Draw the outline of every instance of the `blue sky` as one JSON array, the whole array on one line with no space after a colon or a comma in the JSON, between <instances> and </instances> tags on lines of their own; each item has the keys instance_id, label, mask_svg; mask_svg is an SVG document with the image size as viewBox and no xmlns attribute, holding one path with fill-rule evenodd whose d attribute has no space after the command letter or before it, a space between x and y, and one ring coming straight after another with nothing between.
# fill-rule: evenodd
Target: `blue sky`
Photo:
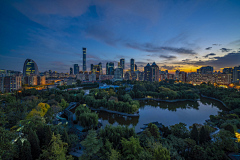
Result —
<instances>
[{"instance_id":1,"label":"blue sky","mask_svg":"<svg viewBox=\"0 0 240 160\"><path fill-rule=\"evenodd\" d=\"M118 0L114 1L100 0L81 0L77 1L73 0L43 0L39 1L31 0L22 1L18 0L16 1L2 1L0 7L0 68L5 69L22 71L23 65L26 58L31 58L36 62L40 71L53 70L60 72L69 72L69 68L76 63L80 65L80 69L82 69L82 47L87 47L87 67L90 71L90 63L96 64L102 61L104 69L106 62L115 62L116 67L120 58L125 58L126 66L128 69L130 60L133 57L140 70L148 63L156 62L162 70L168 69L169 70L180 69L186 71L194 71L201 66L210 65L214 66L216 70L225 67L233 67L240 64L240 0L234 0L140 0L136 1L130 0Z\"/></svg>"}]
</instances>

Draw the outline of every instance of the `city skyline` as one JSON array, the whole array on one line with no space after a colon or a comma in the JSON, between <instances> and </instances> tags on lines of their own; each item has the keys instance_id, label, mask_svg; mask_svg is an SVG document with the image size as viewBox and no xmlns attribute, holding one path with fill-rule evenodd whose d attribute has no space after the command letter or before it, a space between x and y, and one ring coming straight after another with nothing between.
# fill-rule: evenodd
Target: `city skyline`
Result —
<instances>
[{"instance_id":1,"label":"city skyline","mask_svg":"<svg viewBox=\"0 0 240 160\"><path fill-rule=\"evenodd\" d=\"M225 1L222 0L218 1L153 1L149 2L141 1L136 5L130 1L100 2L89 1L69 2L62 1L57 5L50 1L46 2L44 6L39 2L27 1L11 1L1 2L0 12L1 28L1 37L0 68L10 70L22 71L22 65L26 59L33 59L38 65L39 71L54 70L60 72L69 72L69 68L76 64L83 70L83 52L82 48L87 47L86 64L86 70L90 72L90 64L97 64L102 61L103 73L105 73L105 67L107 62L114 62L115 67L122 57L125 59L125 68L130 70L130 59L133 58L138 69L142 71L145 66L149 63L156 62L160 70L169 70L170 73L177 69L188 72L196 72L199 67L206 66L213 66L215 70L219 70L225 67L232 67L239 66L240 52L240 42L239 29L240 21L238 17L240 13L239 7L240 1ZM221 12L224 7L225 12Z\"/></svg>"}]
</instances>

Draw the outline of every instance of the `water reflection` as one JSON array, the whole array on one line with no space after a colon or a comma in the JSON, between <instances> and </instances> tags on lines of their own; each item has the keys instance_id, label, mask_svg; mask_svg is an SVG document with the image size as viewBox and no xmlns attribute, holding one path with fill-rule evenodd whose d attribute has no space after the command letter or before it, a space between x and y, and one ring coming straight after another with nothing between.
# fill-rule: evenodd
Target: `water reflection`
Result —
<instances>
[{"instance_id":1,"label":"water reflection","mask_svg":"<svg viewBox=\"0 0 240 160\"><path fill-rule=\"evenodd\" d=\"M225 110L224 106L220 102L207 98L201 97L200 101L193 102L193 101L176 102L172 103L165 102L147 101L140 101L140 108L139 117L130 117L99 111L99 116L103 121L103 127L107 124L118 125L125 125L131 127L135 126L136 133L140 131L140 127L143 127L143 124L155 121L157 121L166 125L172 125L181 122L185 123L189 126L195 123L204 123L206 119L208 119L210 115L215 115L221 110Z\"/></svg>"}]
</instances>

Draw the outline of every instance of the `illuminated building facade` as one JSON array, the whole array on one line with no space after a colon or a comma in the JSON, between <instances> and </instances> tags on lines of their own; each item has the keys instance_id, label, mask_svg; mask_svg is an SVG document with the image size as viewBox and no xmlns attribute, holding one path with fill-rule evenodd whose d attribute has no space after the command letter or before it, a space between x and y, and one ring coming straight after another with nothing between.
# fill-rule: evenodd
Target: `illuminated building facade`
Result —
<instances>
[{"instance_id":1,"label":"illuminated building facade","mask_svg":"<svg viewBox=\"0 0 240 160\"><path fill-rule=\"evenodd\" d=\"M233 81L239 81L240 79L240 66L236 67L234 67L233 72Z\"/></svg>"},{"instance_id":2,"label":"illuminated building facade","mask_svg":"<svg viewBox=\"0 0 240 160\"><path fill-rule=\"evenodd\" d=\"M75 75L79 74L79 65L78 64L74 64L74 73Z\"/></svg>"},{"instance_id":3,"label":"illuminated building facade","mask_svg":"<svg viewBox=\"0 0 240 160\"><path fill-rule=\"evenodd\" d=\"M87 48L82 48L83 50L83 72L86 71L86 54Z\"/></svg>"},{"instance_id":4,"label":"illuminated building facade","mask_svg":"<svg viewBox=\"0 0 240 160\"><path fill-rule=\"evenodd\" d=\"M125 67L125 59L121 58L123 59L120 59L120 66L124 71Z\"/></svg>"},{"instance_id":5,"label":"illuminated building facade","mask_svg":"<svg viewBox=\"0 0 240 160\"><path fill-rule=\"evenodd\" d=\"M116 68L114 73L114 77L116 80L124 78L123 77L123 69L121 68Z\"/></svg>"},{"instance_id":6,"label":"illuminated building facade","mask_svg":"<svg viewBox=\"0 0 240 160\"><path fill-rule=\"evenodd\" d=\"M106 75L114 75L114 63L112 62L108 63L106 63Z\"/></svg>"},{"instance_id":7,"label":"illuminated building facade","mask_svg":"<svg viewBox=\"0 0 240 160\"><path fill-rule=\"evenodd\" d=\"M98 74L102 74L102 63L101 62L97 65L95 65L91 64L91 72L94 73L98 72Z\"/></svg>"},{"instance_id":8,"label":"illuminated building facade","mask_svg":"<svg viewBox=\"0 0 240 160\"><path fill-rule=\"evenodd\" d=\"M73 69L74 68L70 67L70 75L74 74L73 73Z\"/></svg>"},{"instance_id":9,"label":"illuminated building facade","mask_svg":"<svg viewBox=\"0 0 240 160\"><path fill-rule=\"evenodd\" d=\"M39 72L37 64L32 60L30 59L26 59L25 63L24 61L23 72L23 76L28 76L32 74L37 75L39 75Z\"/></svg>"},{"instance_id":10,"label":"illuminated building facade","mask_svg":"<svg viewBox=\"0 0 240 160\"><path fill-rule=\"evenodd\" d=\"M135 70L135 61L136 60L132 59L130 61L130 66L131 72L134 72Z\"/></svg>"},{"instance_id":11,"label":"illuminated building facade","mask_svg":"<svg viewBox=\"0 0 240 160\"><path fill-rule=\"evenodd\" d=\"M22 77L18 76L7 76L5 77L0 77L0 90L2 93L7 92L12 92L16 90L21 89L22 85Z\"/></svg>"}]
</instances>

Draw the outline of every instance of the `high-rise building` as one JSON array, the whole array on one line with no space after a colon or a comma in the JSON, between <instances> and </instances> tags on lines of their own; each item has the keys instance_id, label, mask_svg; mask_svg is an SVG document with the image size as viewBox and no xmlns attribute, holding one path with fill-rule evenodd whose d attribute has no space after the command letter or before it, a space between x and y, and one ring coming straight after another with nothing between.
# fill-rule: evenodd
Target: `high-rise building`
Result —
<instances>
[{"instance_id":1,"label":"high-rise building","mask_svg":"<svg viewBox=\"0 0 240 160\"><path fill-rule=\"evenodd\" d=\"M199 72L197 73L202 74L213 73L213 67L211 66L205 66L207 67L202 67L196 71Z\"/></svg>"},{"instance_id":2,"label":"high-rise building","mask_svg":"<svg viewBox=\"0 0 240 160\"><path fill-rule=\"evenodd\" d=\"M156 64L155 62L150 66L149 62L144 68L144 74L145 78L144 76L145 81L159 81L159 68Z\"/></svg>"},{"instance_id":3,"label":"high-rise building","mask_svg":"<svg viewBox=\"0 0 240 160\"><path fill-rule=\"evenodd\" d=\"M78 64L74 64L74 73L75 75L79 74L79 65Z\"/></svg>"},{"instance_id":4,"label":"high-rise building","mask_svg":"<svg viewBox=\"0 0 240 160\"><path fill-rule=\"evenodd\" d=\"M70 75L74 74L73 73L73 69L74 68L70 67Z\"/></svg>"},{"instance_id":5,"label":"high-rise building","mask_svg":"<svg viewBox=\"0 0 240 160\"><path fill-rule=\"evenodd\" d=\"M102 74L102 63L101 62L97 65L95 65L91 64L91 72L94 73L98 72L98 74Z\"/></svg>"},{"instance_id":6,"label":"high-rise building","mask_svg":"<svg viewBox=\"0 0 240 160\"><path fill-rule=\"evenodd\" d=\"M135 72L137 69L137 65L135 63Z\"/></svg>"},{"instance_id":7,"label":"high-rise building","mask_svg":"<svg viewBox=\"0 0 240 160\"><path fill-rule=\"evenodd\" d=\"M12 92L16 90L21 89L22 83L21 84L22 78L23 77L17 76L7 76L5 77L0 77L0 90L2 93L5 92Z\"/></svg>"},{"instance_id":8,"label":"high-rise building","mask_svg":"<svg viewBox=\"0 0 240 160\"><path fill-rule=\"evenodd\" d=\"M114 75L114 63L112 62L108 63L106 63L106 75Z\"/></svg>"},{"instance_id":9,"label":"high-rise building","mask_svg":"<svg viewBox=\"0 0 240 160\"><path fill-rule=\"evenodd\" d=\"M121 58L123 59L120 59L120 65L123 70L125 69L125 59Z\"/></svg>"},{"instance_id":10,"label":"high-rise building","mask_svg":"<svg viewBox=\"0 0 240 160\"><path fill-rule=\"evenodd\" d=\"M121 68L120 62L118 62L118 68Z\"/></svg>"},{"instance_id":11,"label":"high-rise building","mask_svg":"<svg viewBox=\"0 0 240 160\"><path fill-rule=\"evenodd\" d=\"M114 78L117 79L122 79L123 77L123 69L121 68L116 68L114 72Z\"/></svg>"},{"instance_id":12,"label":"high-rise building","mask_svg":"<svg viewBox=\"0 0 240 160\"><path fill-rule=\"evenodd\" d=\"M39 72L37 64L32 60L30 59L26 59L24 63L23 70L23 76L27 76L31 74L39 75Z\"/></svg>"},{"instance_id":13,"label":"high-rise building","mask_svg":"<svg viewBox=\"0 0 240 160\"><path fill-rule=\"evenodd\" d=\"M83 50L83 72L86 71L86 54L87 48L82 48Z\"/></svg>"},{"instance_id":14,"label":"high-rise building","mask_svg":"<svg viewBox=\"0 0 240 160\"><path fill-rule=\"evenodd\" d=\"M179 73L179 81L184 82L186 82L187 78L187 73L182 71L180 72Z\"/></svg>"},{"instance_id":15,"label":"high-rise building","mask_svg":"<svg viewBox=\"0 0 240 160\"><path fill-rule=\"evenodd\" d=\"M130 66L131 72L134 72L135 70L135 60L132 58L130 61Z\"/></svg>"},{"instance_id":16,"label":"high-rise building","mask_svg":"<svg viewBox=\"0 0 240 160\"><path fill-rule=\"evenodd\" d=\"M240 66L236 67L234 67L233 72L233 81L239 81L240 79Z\"/></svg>"}]
</instances>

